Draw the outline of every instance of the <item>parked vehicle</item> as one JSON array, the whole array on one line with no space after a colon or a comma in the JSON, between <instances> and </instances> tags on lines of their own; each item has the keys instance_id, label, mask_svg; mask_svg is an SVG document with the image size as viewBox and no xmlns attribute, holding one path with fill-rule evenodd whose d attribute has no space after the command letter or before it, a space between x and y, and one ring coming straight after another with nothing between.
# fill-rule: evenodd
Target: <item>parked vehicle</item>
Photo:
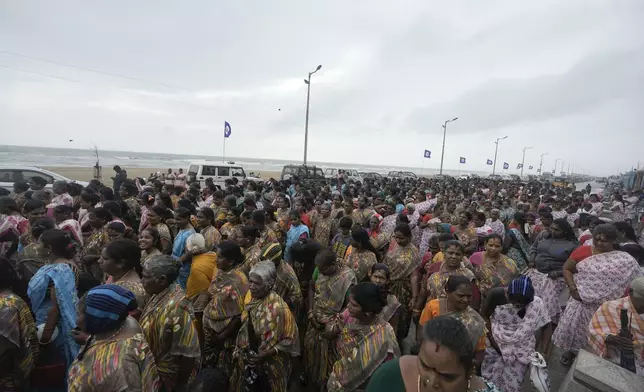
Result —
<instances>
[{"instance_id":1,"label":"parked vehicle","mask_svg":"<svg viewBox=\"0 0 644 392\"><path fill-rule=\"evenodd\" d=\"M458 177L461 179L468 180L470 177L470 175L466 173L462 174Z\"/></svg>"},{"instance_id":2,"label":"parked vehicle","mask_svg":"<svg viewBox=\"0 0 644 392\"><path fill-rule=\"evenodd\" d=\"M315 166L295 165L285 165L282 170L281 179L285 180L297 177L301 183L307 186L316 186L326 184L326 178L322 169Z\"/></svg>"},{"instance_id":3,"label":"parked vehicle","mask_svg":"<svg viewBox=\"0 0 644 392\"><path fill-rule=\"evenodd\" d=\"M407 171L390 171L387 177L391 179L417 179L417 175L415 173Z\"/></svg>"},{"instance_id":4,"label":"parked vehicle","mask_svg":"<svg viewBox=\"0 0 644 392\"><path fill-rule=\"evenodd\" d=\"M567 178L565 177L555 177L552 181L551 185L556 188L564 188L568 187L569 183Z\"/></svg>"},{"instance_id":5,"label":"parked vehicle","mask_svg":"<svg viewBox=\"0 0 644 392\"><path fill-rule=\"evenodd\" d=\"M352 180L355 182L363 182L363 179L358 172L354 169L330 168L324 168L324 174L327 179L338 178L338 173L342 173L347 175L347 180Z\"/></svg>"},{"instance_id":6,"label":"parked vehicle","mask_svg":"<svg viewBox=\"0 0 644 392\"><path fill-rule=\"evenodd\" d=\"M383 178L384 177L380 174L375 172L369 172L367 173L360 173L361 177L365 180L369 179L372 180L379 180Z\"/></svg>"},{"instance_id":7,"label":"parked vehicle","mask_svg":"<svg viewBox=\"0 0 644 392\"><path fill-rule=\"evenodd\" d=\"M499 181L503 179L501 175L497 174L490 174L488 177L489 179Z\"/></svg>"},{"instance_id":8,"label":"parked vehicle","mask_svg":"<svg viewBox=\"0 0 644 392\"><path fill-rule=\"evenodd\" d=\"M47 181L46 187L51 189L54 181L62 180L71 183L77 183L84 186L88 186L88 182L78 181L73 180L48 170L33 166L24 166L0 165L0 187L12 192L13 190L13 184L18 181L24 181L29 182L30 178L38 176L41 177Z\"/></svg>"},{"instance_id":9,"label":"parked vehicle","mask_svg":"<svg viewBox=\"0 0 644 392\"><path fill-rule=\"evenodd\" d=\"M229 162L229 163L205 161L203 162L194 162L190 164L187 175L189 182L199 182L201 186L205 186L205 179L212 178L214 185L224 186L227 179L237 178L240 182L245 179L258 182L263 181L259 178L247 176L242 166Z\"/></svg>"}]
</instances>

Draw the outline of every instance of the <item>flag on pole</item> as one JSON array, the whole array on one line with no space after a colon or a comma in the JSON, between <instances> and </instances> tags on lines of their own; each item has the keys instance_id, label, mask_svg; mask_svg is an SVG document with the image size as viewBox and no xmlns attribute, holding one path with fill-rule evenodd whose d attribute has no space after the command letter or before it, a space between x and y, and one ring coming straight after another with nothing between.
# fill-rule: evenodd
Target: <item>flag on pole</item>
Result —
<instances>
[{"instance_id":1,"label":"flag on pole","mask_svg":"<svg viewBox=\"0 0 644 392\"><path fill-rule=\"evenodd\" d=\"M229 138L231 136L231 132L232 133L230 124L226 121L225 120L224 131L224 136L225 138Z\"/></svg>"},{"instance_id":2,"label":"flag on pole","mask_svg":"<svg viewBox=\"0 0 644 392\"><path fill-rule=\"evenodd\" d=\"M520 163L518 164L517 165L517 169L521 169L523 166L524 165Z\"/></svg>"},{"instance_id":3,"label":"flag on pole","mask_svg":"<svg viewBox=\"0 0 644 392\"><path fill-rule=\"evenodd\" d=\"M509 169L509 164L506 162L504 162L503 167L503 169Z\"/></svg>"},{"instance_id":4,"label":"flag on pole","mask_svg":"<svg viewBox=\"0 0 644 392\"><path fill-rule=\"evenodd\" d=\"M493 161L489 159L487 161L487 165L493 165Z\"/></svg>"},{"instance_id":5,"label":"flag on pole","mask_svg":"<svg viewBox=\"0 0 644 392\"><path fill-rule=\"evenodd\" d=\"M464 157L460 157L460 164L465 164L466 162L466 158Z\"/></svg>"},{"instance_id":6,"label":"flag on pole","mask_svg":"<svg viewBox=\"0 0 644 392\"><path fill-rule=\"evenodd\" d=\"M431 158L431 151L429 150L424 150L424 158Z\"/></svg>"},{"instance_id":7,"label":"flag on pole","mask_svg":"<svg viewBox=\"0 0 644 392\"><path fill-rule=\"evenodd\" d=\"M531 164L529 167L529 170L533 170L533 166Z\"/></svg>"},{"instance_id":8,"label":"flag on pole","mask_svg":"<svg viewBox=\"0 0 644 392\"><path fill-rule=\"evenodd\" d=\"M540 173L541 171L541 169L537 169L537 172Z\"/></svg>"}]
</instances>

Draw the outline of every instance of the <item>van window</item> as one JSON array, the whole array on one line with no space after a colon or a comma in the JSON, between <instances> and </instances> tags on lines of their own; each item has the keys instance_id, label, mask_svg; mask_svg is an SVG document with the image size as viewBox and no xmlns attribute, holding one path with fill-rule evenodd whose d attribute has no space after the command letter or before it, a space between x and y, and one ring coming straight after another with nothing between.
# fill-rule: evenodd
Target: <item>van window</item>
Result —
<instances>
[{"instance_id":1,"label":"van window","mask_svg":"<svg viewBox=\"0 0 644 392\"><path fill-rule=\"evenodd\" d=\"M335 169L326 169L325 172L325 174L331 176L331 175L335 175Z\"/></svg>"},{"instance_id":2,"label":"van window","mask_svg":"<svg viewBox=\"0 0 644 392\"><path fill-rule=\"evenodd\" d=\"M40 172L30 171L21 171L18 176L21 177L23 181L27 181L27 182L33 177L39 176L46 180L48 184L53 184L54 180L54 178L53 177L46 174Z\"/></svg>"},{"instance_id":3,"label":"van window","mask_svg":"<svg viewBox=\"0 0 644 392\"><path fill-rule=\"evenodd\" d=\"M216 169L218 168L215 166L205 166L205 164L202 168L202 172L201 175L204 176L216 176L217 174Z\"/></svg>"},{"instance_id":4,"label":"van window","mask_svg":"<svg viewBox=\"0 0 644 392\"><path fill-rule=\"evenodd\" d=\"M292 174L296 172L296 171L295 167L287 166L286 165L283 169L283 174Z\"/></svg>"},{"instance_id":5,"label":"van window","mask_svg":"<svg viewBox=\"0 0 644 392\"><path fill-rule=\"evenodd\" d=\"M324 172L323 174L322 169L316 169L316 176L319 177L324 177Z\"/></svg>"},{"instance_id":6,"label":"van window","mask_svg":"<svg viewBox=\"0 0 644 392\"><path fill-rule=\"evenodd\" d=\"M226 177L230 176L230 168L228 167L218 167L218 173L217 175L221 177Z\"/></svg>"},{"instance_id":7,"label":"van window","mask_svg":"<svg viewBox=\"0 0 644 392\"><path fill-rule=\"evenodd\" d=\"M245 177L243 168L237 167L232 167L231 170L232 176L235 177Z\"/></svg>"},{"instance_id":8,"label":"van window","mask_svg":"<svg viewBox=\"0 0 644 392\"><path fill-rule=\"evenodd\" d=\"M188 170L188 174L192 173L192 174L196 175L198 173L199 167L198 165L191 165Z\"/></svg>"}]
</instances>

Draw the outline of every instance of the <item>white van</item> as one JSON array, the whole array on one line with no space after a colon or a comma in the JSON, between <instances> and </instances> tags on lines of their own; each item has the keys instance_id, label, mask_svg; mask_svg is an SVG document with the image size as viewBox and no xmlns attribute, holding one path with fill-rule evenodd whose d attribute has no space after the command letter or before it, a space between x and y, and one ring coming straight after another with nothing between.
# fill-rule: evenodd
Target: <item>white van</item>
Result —
<instances>
[{"instance_id":1,"label":"white van","mask_svg":"<svg viewBox=\"0 0 644 392\"><path fill-rule=\"evenodd\" d=\"M205 186L206 179L212 178L214 184L224 187L226 180L236 178L240 181L247 179L253 181L260 182L261 179L247 176L242 166L234 164L234 162L225 163L221 162L195 162L190 164L187 175L191 183L198 181L202 187Z\"/></svg>"},{"instance_id":2,"label":"white van","mask_svg":"<svg viewBox=\"0 0 644 392\"><path fill-rule=\"evenodd\" d=\"M325 168L324 172L326 179L338 178L338 172L346 173L348 179L352 180L356 182L363 182L363 179L357 171L358 170L350 169Z\"/></svg>"}]
</instances>

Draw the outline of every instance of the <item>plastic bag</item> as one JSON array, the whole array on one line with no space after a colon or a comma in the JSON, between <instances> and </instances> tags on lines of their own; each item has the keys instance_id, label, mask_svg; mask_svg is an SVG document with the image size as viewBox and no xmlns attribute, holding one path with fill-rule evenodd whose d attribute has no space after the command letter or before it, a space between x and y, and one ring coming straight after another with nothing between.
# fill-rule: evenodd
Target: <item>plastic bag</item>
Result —
<instances>
[{"instance_id":1,"label":"plastic bag","mask_svg":"<svg viewBox=\"0 0 644 392\"><path fill-rule=\"evenodd\" d=\"M550 382L549 375L546 362L542 355L537 352L535 352L530 355L530 380L534 388L539 392L550 392Z\"/></svg>"}]
</instances>

